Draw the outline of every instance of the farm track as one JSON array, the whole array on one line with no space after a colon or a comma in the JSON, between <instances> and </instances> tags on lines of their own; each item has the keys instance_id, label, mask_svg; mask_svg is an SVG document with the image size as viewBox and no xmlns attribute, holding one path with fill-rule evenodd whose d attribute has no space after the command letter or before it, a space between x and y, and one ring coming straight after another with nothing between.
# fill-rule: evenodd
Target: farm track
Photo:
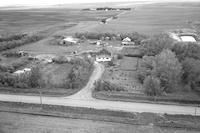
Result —
<instances>
[{"instance_id":1,"label":"farm track","mask_svg":"<svg viewBox=\"0 0 200 133\"><path fill-rule=\"evenodd\" d=\"M109 110L117 111L134 112L146 112L157 113L178 114L193 115L197 114L196 115L200 116L200 107L189 106L173 105L163 105L159 104L141 103L129 102L113 101L109 101L96 99L92 98L92 91L94 87L94 82L100 78L104 70L104 66L98 63L95 63L95 68L89 81L85 87L82 90L75 94L71 96L67 97L42 97L42 102L43 104L54 105L69 106L76 107L81 107L98 109ZM6 94L0 94L0 101L18 102L31 103L40 104L40 97L36 96L13 95Z\"/></svg>"}]
</instances>

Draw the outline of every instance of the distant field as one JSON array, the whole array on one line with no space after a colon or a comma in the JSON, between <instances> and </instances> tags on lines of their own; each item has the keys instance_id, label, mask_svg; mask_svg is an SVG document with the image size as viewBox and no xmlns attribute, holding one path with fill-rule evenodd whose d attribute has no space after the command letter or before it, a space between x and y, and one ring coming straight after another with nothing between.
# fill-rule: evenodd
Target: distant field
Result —
<instances>
[{"instance_id":1,"label":"distant field","mask_svg":"<svg viewBox=\"0 0 200 133\"><path fill-rule=\"evenodd\" d=\"M191 28L193 27L193 23L197 23L200 19L200 4L198 3L169 3L161 4L156 4L140 6L135 8L136 9L129 12L129 11L124 13L120 15L118 19L107 22L109 23L100 25L94 29L94 31L103 32L137 32L150 35L159 33L170 29L183 28Z\"/></svg>"},{"instance_id":2,"label":"distant field","mask_svg":"<svg viewBox=\"0 0 200 133\"><path fill-rule=\"evenodd\" d=\"M103 11L96 11L90 12L72 9L60 8L49 8L47 9L37 9L17 10L1 10L0 17L0 34L11 33L27 32L40 30L54 26L59 26L61 25L68 26L68 23L77 23L81 21L96 21L102 19L100 18L110 17L119 13L116 11L107 12Z\"/></svg>"}]
</instances>

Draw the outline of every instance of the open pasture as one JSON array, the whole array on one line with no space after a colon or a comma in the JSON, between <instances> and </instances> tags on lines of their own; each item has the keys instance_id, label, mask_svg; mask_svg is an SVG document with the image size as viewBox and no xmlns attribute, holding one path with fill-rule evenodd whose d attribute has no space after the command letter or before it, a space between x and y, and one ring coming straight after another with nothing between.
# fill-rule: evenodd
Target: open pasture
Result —
<instances>
[{"instance_id":1,"label":"open pasture","mask_svg":"<svg viewBox=\"0 0 200 133\"><path fill-rule=\"evenodd\" d=\"M128 11L123 13L119 15L118 19L112 20L110 21L106 24L102 24L95 28L94 31L103 32L113 32L118 33L125 32L123 33L132 32L137 32L149 35L160 33L170 29L185 28L193 28L193 24L200 21L200 4L196 3L192 4L188 3L187 4L181 3L163 3L161 4L154 4L139 6L132 10L133 11Z\"/></svg>"},{"instance_id":2,"label":"open pasture","mask_svg":"<svg viewBox=\"0 0 200 133\"><path fill-rule=\"evenodd\" d=\"M76 9L56 8L50 8L46 9L36 9L16 10L1 10L0 17L0 34L10 33L29 32L36 31L44 29L46 29L53 26L53 27L63 25L67 27L73 26L75 25L68 25L68 23L78 23L81 21L94 21L101 20L101 18L111 17L112 16L118 14L118 12L116 11L107 12L103 11L83 11ZM64 28L66 27L61 27Z\"/></svg>"}]
</instances>

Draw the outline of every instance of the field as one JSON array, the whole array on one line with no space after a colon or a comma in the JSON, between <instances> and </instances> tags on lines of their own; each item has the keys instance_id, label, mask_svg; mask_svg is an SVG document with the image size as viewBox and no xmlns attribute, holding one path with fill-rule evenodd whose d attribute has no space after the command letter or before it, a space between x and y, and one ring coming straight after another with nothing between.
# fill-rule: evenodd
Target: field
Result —
<instances>
[{"instance_id":1,"label":"field","mask_svg":"<svg viewBox=\"0 0 200 133\"><path fill-rule=\"evenodd\" d=\"M42 116L37 116L21 114L10 113L0 112L0 132L3 133L34 133L62 133L66 132L73 133L105 133L133 133L131 132L140 133L187 133L188 131L189 130L179 129L160 128L158 127L148 126L124 124L108 122L99 121L87 120L76 119L64 118L48 117ZM199 131L194 131L190 130L190 133L196 133Z\"/></svg>"},{"instance_id":2,"label":"field","mask_svg":"<svg viewBox=\"0 0 200 133\"><path fill-rule=\"evenodd\" d=\"M0 104L1 108L0 115L0 133L13 133L11 132L18 133L61 133L65 132L86 133L131 133L133 132L138 133L185 133L189 132L191 133L195 133L199 132L199 117L188 116L176 115L166 115L147 113L131 113L118 111L98 110L86 108L73 107L55 106L44 105L41 107L40 105L34 104L15 103L1 102Z\"/></svg>"},{"instance_id":3,"label":"field","mask_svg":"<svg viewBox=\"0 0 200 133\"><path fill-rule=\"evenodd\" d=\"M119 15L118 19L113 20L108 22L108 24L100 25L98 27L94 28L94 31L103 32L114 32L118 33L123 32L137 32L149 35L160 33L171 29L184 28L193 28L195 23L199 22L200 20L200 4L198 3L164 3L160 4L156 4L140 6L136 7L134 10L125 12Z\"/></svg>"},{"instance_id":4,"label":"field","mask_svg":"<svg viewBox=\"0 0 200 133\"><path fill-rule=\"evenodd\" d=\"M27 32L29 33L30 32L47 29L54 27L62 26L64 27L60 27L60 30L74 26L74 25L71 24L77 24L81 21L96 21L101 19L102 18L109 17L114 15L118 13L116 12L107 12L103 11L93 12L84 12L78 9L74 9L58 8L51 8L45 9L37 9L17 10L1 10L0 18L0 34L11 33Z\"/></svg>"}]
</instances>

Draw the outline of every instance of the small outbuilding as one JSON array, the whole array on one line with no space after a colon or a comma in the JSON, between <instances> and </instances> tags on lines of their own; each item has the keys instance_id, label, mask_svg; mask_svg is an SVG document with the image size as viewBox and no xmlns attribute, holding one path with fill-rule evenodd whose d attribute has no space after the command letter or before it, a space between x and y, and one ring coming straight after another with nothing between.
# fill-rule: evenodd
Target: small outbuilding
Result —
<instances>
[{"instance_id":1,"label":"small outbuilding","mask_svg":"<svg viewBox=\"0 0 200 133\"><path fill-rule=\"evenodd\" d=\"M15 71L14 73L15 75L19 75L30 72L31 70L31 68L23 68L25 69Z\"/></svg>"},{"instance_id":2,"label":"small outbuilding","mask_svg":"<svg viewBox=\"0 0 200 133\"><path fill-rule=\"evenodd\" d=\"M65 37L63 40L62 38L61 44L65 45L69 45L78 44L79 43L79 39L77 38L73 38L72 36L69 36Z\"/></svg>"}]
</instances>

